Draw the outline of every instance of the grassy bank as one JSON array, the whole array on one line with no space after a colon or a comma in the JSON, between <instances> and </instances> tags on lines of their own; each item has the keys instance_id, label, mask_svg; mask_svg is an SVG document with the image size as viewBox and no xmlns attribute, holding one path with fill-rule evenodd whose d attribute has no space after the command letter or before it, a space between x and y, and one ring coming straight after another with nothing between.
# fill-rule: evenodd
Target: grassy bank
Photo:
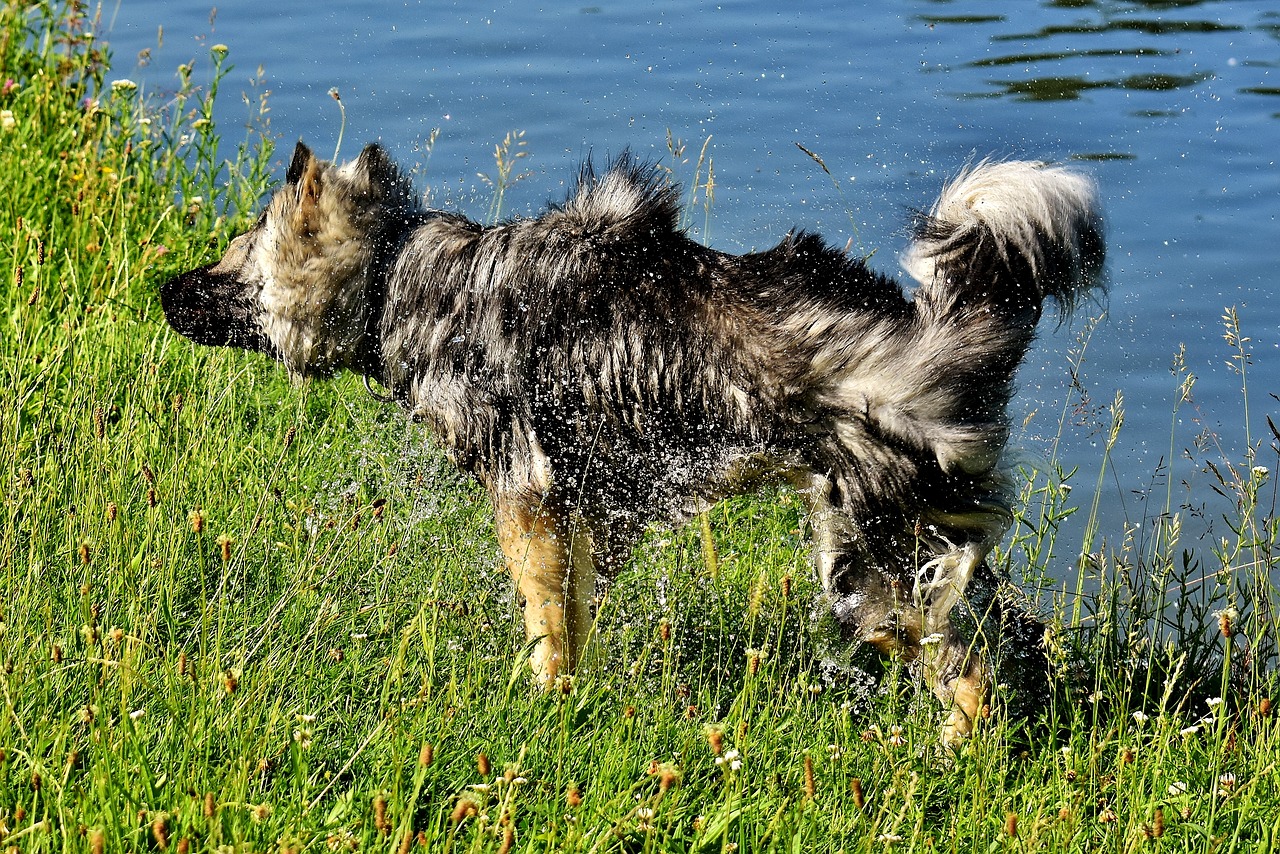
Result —
<instances>
[{"instance_id":1,"label":"grassy bank","mask_svg":"<svg viewBox=\"0 0 1280 854\"><path fill-rule=\"evenodd\" d=\"M815 596L797 501L785 493L722 505L710 518L721 561L710 574L697 530L655 534L600 604L605 665L555 695L531 692L522 673L523 639L482 496L432 449L428 438L347 378L295 387L263 357L192 347L162 322L157 282L209 258L254 212L272 157L268 138L222 139L211 108L230 56L222 45L179 73L175 91L150 96L112 74L85 14L63 4L0 8L0 284L4 309L0 353L0 847L17 852L159 850L752 851L1269 850L1280 833L1279 745L1272 705L1276 630L1270 574L1279 558L1271 429L1240 459L1227 459L1203 436L1185 454L1171 427L1170 470L1154 473L1149 518L1130 525L1090 517L1083 550L1055 538L1062 521L1104 487L1107 459L1090 475L1027 474L1026 510L1000 556L1049 617L1053 682L1031 721L995 712L957 754L938 745L939 708L894 664L875 682L825 668L835 651L812 616ZM1181 528L1200 493L1212 496L1216 531L1208 546L1182 541ZM1226 343L1249 401L1247 342L1229 313ZM1087 333L1068 366L1079 387L1061 415L1065 430L1082 404ZM1175 408L1194 406L1194 378L1175 360L1170 385ZM1123 398L1094 408L1111 445L1123 426Z\"/></svg>"}]
</instances>

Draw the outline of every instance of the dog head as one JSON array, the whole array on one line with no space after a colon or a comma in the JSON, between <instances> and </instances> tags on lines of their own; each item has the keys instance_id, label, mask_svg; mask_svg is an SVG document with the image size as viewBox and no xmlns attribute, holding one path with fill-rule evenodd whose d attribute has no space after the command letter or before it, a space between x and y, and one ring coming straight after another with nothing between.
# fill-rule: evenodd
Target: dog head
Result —
<instances>
[{"instance_id":1,"label":"dog head","mask_svg":"<svg viewBox=\"0 0 1280 854\"><path fill-rule=\"evenodd\" d=\"M354 363L373 312L381 309L376 293L379 262L391 256L390 245L407 225L417 208L412 189L380 146L368 145L355 161L340 166L320 160L301 142L297 143L284 186L275 193L252 228L232 240L221 260L171 279L161 286L161 304L167 320L175 330L199 344L247 348L278 358L294 376L329 375Z\"/></svg>"}]
</instances>

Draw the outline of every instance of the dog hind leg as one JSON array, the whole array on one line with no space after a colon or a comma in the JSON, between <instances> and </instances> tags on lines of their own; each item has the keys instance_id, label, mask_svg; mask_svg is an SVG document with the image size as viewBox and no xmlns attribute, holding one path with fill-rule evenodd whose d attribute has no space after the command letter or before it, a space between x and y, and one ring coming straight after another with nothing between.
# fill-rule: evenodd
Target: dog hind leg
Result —
<instances>
[{"instance_id":1,"label":"dog hind leg","mask_svg":"<svg viewBox=\"0 0 1280 854\"><path fill-rule=\"evenodd\" d=\"M523 618L528 640L539 639L530 658L535 680L550 689L559 676L572 673L582 658L593 628L591 609L595 580L595 570L587 529L570 515L555 512L539 499L521 495L499 495L494 498L497 535L509 573L523 602Z\"/></svg>"}]
</instances>

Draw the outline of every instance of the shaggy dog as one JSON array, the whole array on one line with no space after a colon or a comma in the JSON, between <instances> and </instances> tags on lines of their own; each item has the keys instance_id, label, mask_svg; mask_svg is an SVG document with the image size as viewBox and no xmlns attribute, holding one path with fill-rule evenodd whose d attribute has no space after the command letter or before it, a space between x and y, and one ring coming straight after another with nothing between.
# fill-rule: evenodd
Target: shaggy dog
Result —
<instances>
[{"instance_id":1,"label":"shaggy dog","mask_svg":"<svg viewBox=\"0 0 1280 854\"><path fill-rule=\"evenodd\" d=\"M1069 169L1037 162L981 162L948 183L930 212L919 216L903 264L920 285L913 294L812 234L796 231L767 251L734 256L697 244L679 228L678 192L661 172L623 155L599 175L587 164L568 200L537 217L484 227L456 214L423 208L403 174L375 144L344 166L323 162L299 142L285 180L252 229L232 241L222 259L163 284L162 307L172 328L200 344L254 349L279 361L294 375L327 375L351 369L384 386L490 492L500 546L521 598L536 678L549 682L578 663L592 630L596 575L613 576L650 522L679 523L723 497L778 482L792 485L806 500L816 570L845 635L910 662L950 712L944 732L951 741L969 732L992 680L985 655L962 641L949 615L1011 521L1009 477L1000 466L1014 377L1048 298L1066 310L1101 279L1104 249L1093 184Z\"/></svg>"}]
</instances>

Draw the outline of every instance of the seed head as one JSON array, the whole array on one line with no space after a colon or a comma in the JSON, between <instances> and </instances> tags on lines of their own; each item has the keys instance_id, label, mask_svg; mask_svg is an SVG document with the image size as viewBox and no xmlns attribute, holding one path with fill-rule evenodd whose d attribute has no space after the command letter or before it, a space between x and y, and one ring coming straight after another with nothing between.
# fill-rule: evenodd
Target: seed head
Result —
<instances>
[{"instance_id":1,"label":"seed head","mask_svg":"<svg viewBox=\"0 0 1280 854\"><path fill-rule=\"evenodd\" d=\"M480 776L486 778L490 776L491 770L491 764L489 758L484 752L477 754L476 761L477 769Z\"/></svg>"},{"instance_id":2,"label":"seed head","mask_svg":"<svg viewBox=\"0 0 1280 854\"><path fill-rule=\"evenodd\" d=\"M82 565L89 565L92 560L92 549L88 542L82 542L79 549L79 555Z\"/></svg>"},{"instance_id":3,"label":"seed head","mask_svg":"<svg viewBox=\"0 0 1280 854\"><path fill-rule=\"evenodd\" d=\"M479 814L479 810L476 802L465 796L460 798L452 812L450 818L454 824L459 824L463 821Z\"/></svg>"},{"instance_id":4,"label":"seed head","mask_svg":"<svg viewBox=\"0 0 1280 854\"><path fill-rule=\"evenodd\" d=\"M1156 807L1154 815L1151 834L1155 838L1160 838L1164 833L1165 827L1165 823L1163 811L1161 807Z\"/></svg>"},{"instance_id":5,"label":"seed head","mask_svg":"<svg viewBox=\"0 0 1280 854\"><path fill-rule=\"evenodd\" d=\"M780 590L783 598L790 598L791 594L793 580L791 575L788 573L783 576L780 581Z\"/></svg>"},{"instance_id":6,"label":"seed head","mask_svg":"<svg viewBox=\"0 0 1280 854\"><path fill-rule=\"evenodd\" d=\"M109 502L107 506L105 515L108 523L114 523L118 517L118 506L116 502Z\"/></svg>"},{"instance_id":7,"label":"seed head","mask_svg":"<svg viewBox=\"0 0 1280 854\"><path fill-rule=\"evenodd\" d=\"M96 829L91 832L89 837L91 854L104 854L105 850L105 837L103 831Z\"/></svg>"},{"instance_id":8,"label":"seed head","mask_svg":"<svg viewBox=\"0 0 1280 854\"><path fill-rule=\"evenodd\" d=\"M434 752L433 744L426 742L422 746L420 751L418 763L420 767L426 767L432 764Z\"/></svg>"},{"instance_id":9,"label":"seed head","mask_svg":"<svg viewBox=\"0 0 1280 854\"><path fill-rule=\"evenodd\" d=\"M189 518L193 532L198 534L203 532L205 520L199 508L190 511Z\"/></svg>"},{"instance_id":10,"label":"seed head","mask_svg":"<svg viewBox=\"0 0 1280 854\"><path fill-rule=\"evenodd\" d=\"M158 505L158 500L156 492L154 488L150 488L147 490L146 497L147 503L149 508L154 508Z\"/></svg>"},{"instance_id":11,"label":"seed head","mask_svg":"<svg viewBox=\"0 0 1280 854\"><path fill-rule=\"evenodd\" d=\"M60 664L63 660L64 655L63 650L60 644L54 643L51 649L51 657L54 664Z\"/></svg>"},{"instance_id":12,"label":"seed head","mask_svg":"<svg viewBox=\"0 0 1280 854\"><path fill-rule=\"evenodd\" d=\"M93 411L94 431L96 438L100 440L104 438L105 432L105 414L102 406L95 406Z\"/></svg>"},{"instance_id":13,"label":"seed head","mask_svg":"<svg viewBox=\"0 0 1280 854\"><path fill-rule=\"evenodd\" d=\"M225 563L230 561L234 539L228 535L224 533L217 538L217 542L220 547L222 561Z\"/></svg>"},{"instance_id":14,"label":"seed head","mask_svg":"<svg viewBox=\"0 0 1280 854\"><path fill-rule=\"evenodd\" d=\"M224 673L224 678L223 683L225 691L229 695L235 694L238 688L238 677L234 671L227 669Z\"/></svg>"},{"instance_id":15,"label":"seed head","mask_svg":"<svg viewBox=\"0 0 1280 854\"><path fill-rule=\"evenodd\" d=\"M151 826L152 835L158 848L163 851L168 849L169 843L169 835L164 816L162 815L154 819Z\"/></svg>"},{"instance_id":16,"label":"seed head","mask_svg":"<svg viewBox=\"0 0 1280 854\"><path fill-rule=\"evenodd\" d=\"M1014 812L1008 812L1006 816L1005 827L1006 835L1011 838L1016 838L1018 834L1018 815Z\"/></svg>"},{"instance_id":17,"label":"seed head","mask_svg":"<svg viewBox=\"0 0 1280 854\"><path fill-rule=\"evenodd\" d=\"M571 783L566 790L566 802L570 808L576 808L580 806L582 802L582 796L580 790L576 784Z\"/></svg>"},{"instance_id":18,"label":"seed head","mask_svg":"<svg viewBox=\"0 0 1280 854\"><path fill-rule=\"evenodd\" d=\"M804 755L804 790L806 798L813 800L816 793L816 786L813 763L811 755L806 751Z\"/></svg>"},{"instance_id":19,"label":"seed head","mask_svg":"<svg viewBox=\"0 0 1280 854\"><path fill-rule=\"evenodd\" d=\"M706 735L711 748L714 755L719 756L723 754L723 730L717 726L707 727Z\"/></svg>"},{"instance_id":20,"label":"seed head","mask_svg":"<svg viewBox=\"0 0 1280 854\"><path fill-rule=\"evenodd\" d=\"M373 799L374 823L380 835L385 836L389 835L392 828L391 824L387 817L387 803L386 798L380 794Z\"/></svg>"},{"instance_id":21,"label":"seed head","mask_svg":"<svg viewBox=\"0 0 1280 854\"><path fill-rule=\"evenodd\" d=\"M1263 698L1258 705L1258 715L1261 717L1268 717L1272 710L1272 702L1270 698Z\"/></svg>"},{"instance_id":22,"label":"seed head","mask_svg":"<svg viewBox=\"0 0 1280 854\"><path fill-rule=\"evenodd\" d=\"M855 807L859 810L863 810L865 805L865 795L861 778L854 777L851 781L851 791Z\"/></svg>"},{"instance_id":23,"label":"seed head","mask_svg":"<svg viewBox=\"0 0 1280 854\"><path fill-rule=\"evenodd\" d=\"M209 792L205 795L203 807L203 814L206 819L212 819L216 814L216 810L217 806L214 794Z\"/></svg>"}]
</instances>

